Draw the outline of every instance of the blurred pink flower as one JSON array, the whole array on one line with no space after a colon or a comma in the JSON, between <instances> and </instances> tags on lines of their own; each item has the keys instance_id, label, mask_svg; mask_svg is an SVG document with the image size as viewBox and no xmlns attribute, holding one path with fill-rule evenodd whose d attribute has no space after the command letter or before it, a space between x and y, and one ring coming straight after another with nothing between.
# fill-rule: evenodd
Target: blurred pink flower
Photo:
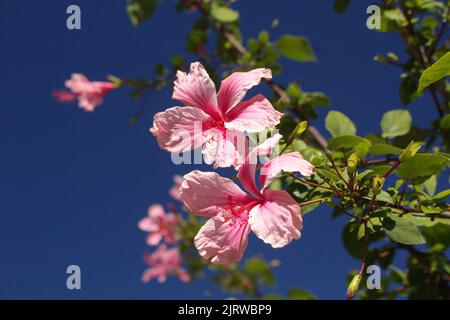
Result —
<instances>
[{"instance_id":1,"label":"blurred pink flower","mask_svg":"<svg viewBox=\"0 0 450 320\"><path fill-rule=\"evenodd\" d=\"M185 269L181 267L181 258L180 253L178 248L174 248L168 249L165 244L161 244L153 253L144 255L144 260L150 267L143 272L142 279L143 282L148 282L154 278L157 278L160 283L165 282L167 276L176 275L182 282L188 282L192 279L189 274Z\"/></svg>"},{"instance_id":2,"label":"blurred pink flower","mask_svg":"<svg viewBox=\"0 0 450 320\"><path fill-rule=\"evenodd\" d=\"M287 191L267 189L272 179L282 171L295 172L299 171L305 176L311 176L314 167L297 152L288 153L277 157L265 163L261 168L259 177L261 189L257 187L255 180L257 165L256 156L261 153L269 155L281 136L278 134L268 139L250 152L245 161L238 171L238 177L247 193L243 191L231 180L220 176L213 172L194 171L184 176L181 188L181 199L192 213L210 218L200 230L194 241L200 255L214 263L227 264L240 261L247 246L248 235L251 229L260 239L276 248L282 247L301 236L302 220L300 207Z\"/></svg>"},{"instance_id":3,"label":"blurred pink flower","mask_svg":"<svg viewBox=\"0 0 450 320\"><path fill-rule=\"evenodd\" d=\"M176 239L175 238L174 228L177 222L175 214L171 213L166 214L163 207L158 204L156 204L149 207L147 217L142 218L138 223L139 229L148 233L146 241L148 245L157 245L162 240L167 243L174 243Z\"/></svg>"},{"instance_id":4,"label":"blurred pink flower","mask_svg":"<svg viewBox=\"0 0 450 320\"><path fill-rule=\"evenodd\" d=\"M179 189L183 180L182 176L176 175L172 177L174 178L173 179L174 184L172 187L169 191L170 196L174 199L178 201L180 201L180 191Z\"/></svg>"},{"instance_id":5,"label":"blurred pink flower","mask_svg":"<svg viewBox=\"0 0 450 320\"><path fill-rule=\"evenodd\" d=\"M69 102L77 99L79 107L86 111L91 112L103 102L103 96L110 91L116 88L116 85L110 82L91 81L82 74L74 73L71 78L65 81L65 86L70 91L62 90L57 90L53 92L53 96L60 102Z\"/></svg>"},{"instance_id":6,"label":"blurred pink flower","mask_svg":"<svg viewBox=\"0 0 450 320\"><path fill-rule=\"evenodd\" d=\"M201 146L206 163L213 164L217 167L239 166L243 162L246 151L246 139L244 133L252 133L259 132L267 128L273 128L279 123L282 113L275 110L270 102L262 95L258 95L246 101L242 101L248 90L259 83L263 78L268 80L272 77L271 70L261 68L252 70L248 72L236 72L223 80L218 94L213 82L204 68L199 62L191 63L189 75L179 70L174 85L173 98L182 102L185 107L174 107L158 113L154 117L153 127L149 130L157 139L160 147L170 152L187 152Z\"/></svg>"}]
</instances>

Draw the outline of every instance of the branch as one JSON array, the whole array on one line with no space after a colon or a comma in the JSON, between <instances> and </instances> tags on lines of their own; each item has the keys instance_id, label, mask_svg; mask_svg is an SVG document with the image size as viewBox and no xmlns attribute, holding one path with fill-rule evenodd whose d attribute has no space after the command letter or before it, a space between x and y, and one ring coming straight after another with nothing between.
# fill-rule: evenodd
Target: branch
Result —
<instances>
[{"instance_id":1,"label":"branch","mask_svg":"<svg viewBox=\"0 0 450 320\"><path fill-rule=\"evenodd\" d=\"M322 185L307 181L294 175L291 176L295 178L294 179L304 184L310 185L319 188L327 189L328 190L332 191L334 190L330 187L327 187Z\"/></svg>"},{"instance_id":2,"label":"branch","mask_svg":"<svg viewBox=\"0 0 450 320\"><path fill-rule=\"evenodd\" d=\"M225 28L223 24L215 23L216 27L220 30L225 38L230 42L233 47L238 53L242 55L246 53L247 49ZM292 102L290 98L286 93L282 87L271 80L267 80L266 82L274 93L280 97L284 102L288 103ZM311 125L307 129L311 135L320 147L324 149L327 147L327 141L317 128Z\"/></svg>"}]
</instances>

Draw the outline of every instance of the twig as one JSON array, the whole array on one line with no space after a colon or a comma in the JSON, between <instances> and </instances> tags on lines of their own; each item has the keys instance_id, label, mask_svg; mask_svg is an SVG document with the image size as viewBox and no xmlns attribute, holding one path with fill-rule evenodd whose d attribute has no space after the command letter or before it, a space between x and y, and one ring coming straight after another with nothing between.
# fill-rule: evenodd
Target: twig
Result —
<instances>
[{"instance_id":1,"label":"twig","mask_svg":"<svg viewBox=\"0 0 450 320\"><path fill-rule=\"evenodd\" d=\"M301 206L305 206L319 202L322 202L326 200L326 198L320 198L316 199L300 203L298 204Z\"/></svg>"},{"instance_id":2,"label":"twig","mask_svg":"<svg viewBox=\"0 0 450 320\"><path fill-rule=\"evenodd\" d=\"M396 161L392 162L390 169L383 175L383 178L385 178L391 173L399 166L400 162L399 160L394 160Z\"/></svg>"},{"instance_id":3,"label":"twig","mask_svg":"<svg viewBox=\"0 0 450 320\"><path fill-rule=\"evenodd\" d=\"M328 187L318 184L304 180L294 175L291 176L295 177L293 178L300 182L308 185L314 186L320 188L326 189L332 191L334 190L330 187Z\"/></svg>"}]
</instances>

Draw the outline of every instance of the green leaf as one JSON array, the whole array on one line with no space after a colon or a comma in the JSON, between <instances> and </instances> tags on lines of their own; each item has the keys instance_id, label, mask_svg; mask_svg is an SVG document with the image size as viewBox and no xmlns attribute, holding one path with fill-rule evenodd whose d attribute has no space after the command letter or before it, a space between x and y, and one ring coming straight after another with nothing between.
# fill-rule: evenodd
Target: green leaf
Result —
<instances>
[{"instance_id":1,"label":"green leaf","mask_svg":"<svg viewBox=\"0 0 450 320\"><path fill-rule=\"evenodd\" d=\"M289 290L288 295L288 299L297 300L316 300L317 298L317 297L307 291L296 288L293 288Z\"/></svg>"},{"instance_id":2,"label":"green leaf","mask_svg":"<svg viewBox=\"0 0 450 320\"><path fill-rule=\"evenodd\" d=\"M430 177L439 173L442 169L447 163L448 159L444 156L432 154L417 154L415 155L399 165L398 171L399 175L403 180L414 179L420 177Z\"/></svg>"},{"instance_id":3,"label":"green leaf","mask_svg":"<svg viewBox=\"0 0 450 320\"><path fill-rule=\"evenodd\" d=\"M243 268L243 271L250 274L251 275L256 275L263 284L268 285L273 285L274 283L274 277L272 271L269 266L267 262L259 258L251 258L246 261L246 262Z\"/></svg>"},{"instance_id":4,"label":"green leaf","mask_svg":"<svg viewBox=\"0 0 450 320\"><path fill-rule=\"evenodd\" d=\"M417 92L421 93L429 86L435 82L445 77L450 75L450 52L448 52L432 65L425 70L421 76L419 80L419 86Z\"/></svg>"},{"instance_id":5,"label":"green leaf","mask_svg":"<svg viewBox=\"0 0 450 320\"><path fill-rule=\"evenodd\" d=\"M236 11L226 6L219 5L215 0L212 4L211 9L211 14L213 18L220 22L227 23L233 22L239 19L239 13Z\"/></svg>"},{"instance_id":6,"label":"green leaf","mask_svg":"<svg viewBox=\"0 0 450 320\"><path fill-rule=\"evenodd\" d=\"M408 245L419 244L425 244L425 239L422 235L417 227L413 223L394 214L389 214L383 221L383 225L386 233L390 239L396 242ZM394 224L391 223L394 222Z\"/></svg>"},{"instance_id":7,"label":"green leaf","mask_svg":"<svg viewBox=\"0 0 450 320\"><path fill-rule=\"evenodd\" d=\"M448 189L443 191L442 191L435 195L433 198L434 201L441 201L445 199L450 196L450 189Z\"/></svg>"},{"instance_id":8,"label":"green leaf","mask_svg":"<svg viewBox=\"0 0 450 320\"><path fill-rule=\"evenodd\" d=\"M344 135L346 136L341 136L330 139L328 143L328 147L329 149L342 148L354 148L360 144L364 144L370 147L371 144L369 140L353 135Z\"/></svg>"},{"instance_id":9,"label":"green leaf","mask_svg":"<svg viewBox=\"0 0 450 320\"><path fill-rule=\"evenodd\" d=\"M315 170L316 172L319 176L327 178L333 182L340 181L341 179L337 173L333 170L328 168L320 168L322 169L316 168Z\"/></svg>"},{"instance_id":10,"label":"green leaf","mask_svg":"<svg viewBox=\"0 0 450 320\"><path fill-rule=\"evenodd\" d=\"M427 243L431 246L433 245L440 244L444 245L444 247L448 247L450 244L450 226L439 223L429 227L424 227L423 230L424 237L427 239Z\"/></svg>"},{"instance_id":11,"label":"green leaf","mask_svg":"<svg viewBox=\"0 0 450 320\"><path fill-rule=\"evenodd\" d=\"M298 102L299 102L299 104L305 105L313 107L320 106L329 106L330 104L330 100L328 96L327 96L322 92L304 92L300 98Z\"/></svg>"},{"instance_id":12,"label":"green leaf","mask_svg":"<svg viewBox=\"0 0 450 320\"><path fill-rule=\"evenodd\" d=\"M347 116L342 113L338 111L333 110L328 113L325 120L325 124L326 128L330 133L334 137L348 135L356 135L356 128L354 124Z\"/></svg>"},{"instance_id":13,"label":"green leaf","mask_svg":"<svg viewBox=\"0 0 450 320\"><path fill-rule=\"evenodd\" d=\"M427 193L431 196L433 196L436 190L437 182L436 176L434 175L432 176L421 185L426 189Z\"/></svg>"},{"instance_id":14,"label":"green leaf","mask_svg":"<svg viewBox=\"0 0 450 320\"><path fill-rule=\"evenodd\" d=\"M385 143L381 144L373 144L370 149L370 153L373 155L399 155L402 151L403 150L399 148L388 144L383 144Z\"/></svg>"},{"instance_id":15,"label":"green leaf","mask_svg":"<svg viewBox=\"0 0 450 320\"><path fill-rule=\"evenodd\" d=\"M342 237L344 245L346 249L352 257L359 259L362 258L363 254L363 242L358 239L358 229L359 225L358 224L354 224L348 223L344 228L342 233Z\"/></svg>"},{"instance_id":16,"label":"green leaf","mask_svg":"<svg viewBox=\"0 0 450 320\"><path fill-rule=\"evenodd\" d=\"M136 26L150 18L154 11L156 7L162 0L127 0L127 10L131 23Z\"/></svg>"},{"instance_id":17,"label":"green leaf","mask_svg":"<svg viewBox=\"0 0 450 320\"><path fill-rule=\"evenodd\" d=\"M445 130L448 129L450 129L450 114L447 114L447 115L443 117L440 121L440 127Z\"/></svg>"},{"instance_id":18,"label":"green leaf","mask_svg":"<svg viewBox=\"0 0 450 320\"><path fill-rule=\"evenodd\" d=\"M394 204L394 202L391 195L387 192L384 190L380 190L379 194L375 197L377 201L380 201L385 202L390 204ZM373 196L373 194L371 191L368 195L363 197L364 199L371 200Z\"/></svg>"},{"instance_id":19,"label":"green leaf","mask_svg":"<svg viewBox=\"0 0 450 320\"><path fill-rule=\"evenodd\" d=\"M412 118L408 110L396 109L386 112L383 116L381 122L381 127L383 134L381 135L385 138L390 138L405 135L410 131L411 127Z\"/></svg>"},{"instance_id":20,"label":"green leaf","mask_svg":"<svg viewBox=\"0 0 450 320\"><path fill-rule=\"evenodd\" d=\"M346 11L348 6L350 2L350 0L335 0L333 5L333 9L336 13L341 14L342 14Z\"/></svg>"},{"instance_id":21,"label":"green leaf","mask_svg":"<svg viewBox=\"0 0 450 320\"><path fill-rule=\"evenodd\" d=\"M385 202L390 204L394 204L394 202L390 194L384 190L380 190L380 193L376 195L376 200Z\"/></svg>"},{"instance_id":22,"label":"green leaf","mask_svg":"<svg viewBox=\"0 0 450 320\"><path fill-rule=\"evenodd\" d=\"M326 160L325 155L324 157L323 153L318 150L307 146L299 150L304 159L308 161L317 166L322 164L327 161Z\"/></svg>"},{"instance_id":23,"label":"green leaf","mask_svg":"<svg viewBox=\"0 0 450 320\"><path fill-rule=\"evenodd\" d=\"M278 294L274 293L269 293L262 298L264 300L283 300L286 298Z\"/></svg>"},{"instance_id":24,"label":"green leaf","mask_svg":"<svg viewBox=\"0 0 450 320\"><path fill-rule=\"evenodd\" d=\"M309 43L308 39L303 36L287 35L283 35L278 41L278 48L281 54L290 59L301 62L315 61L317 60L313 50Z\"/></svg>"}]
</instances>

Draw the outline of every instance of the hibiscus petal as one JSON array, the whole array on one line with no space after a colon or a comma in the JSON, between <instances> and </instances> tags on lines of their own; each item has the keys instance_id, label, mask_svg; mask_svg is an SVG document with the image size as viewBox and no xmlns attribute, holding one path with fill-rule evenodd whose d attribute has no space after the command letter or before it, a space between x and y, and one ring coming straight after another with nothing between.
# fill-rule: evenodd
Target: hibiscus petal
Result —
<instances>
[{"instance_id":1,"label":"hibiscus petal","mask_svg":"<svg viewBox=\"0 0 450 320\"><path fill-rule=\"evenodd\" d=\"M143 217L138 223L138 228L143 231L148 232L152 232L158 230L159 226L158 225L154 220L149 218L150 217Z\"/></svg>"},{"instance_id":2,"label":"hibiscus petal","mask_svg":"<svg viewBox=\"0 0 450 320\"><path fill-rule=\"evenodd\" d=\"M177 73L177 79L174 83L174 90L172 98L180 101L187 106L200 108L205 112L215 118L218 118L218 105L215 85L200 62L195 62L190 65L190 70L189 75L179 70Z\"/></svg>"},{"instance_id":3,"label":"hibiscus petal","mask_svg":"<svg viewBox=\"0 0 450 320\"><path fill-rule=\"evenodd\" d=\"M72 73L71 78L65 81L65 87L69 89L75 94L80 94L87 91L90 91L91 88L90 81L85 75L77 73Z\"/></svg>"},{"instance_id":4,"label":"hibiscus petal","mask_svg":"<svg viewBox=\"0 0 450 320\"><path fill-rule=\"evenodd\" d=\"M204 172L196 170L185 175L180 188L180 198L189 209L195 214L203 216L211 217L228 208L232 202L245 203L251 200L244 191L241 190L234 182L229 179L222 177L216 173L212 172Z\"/></svg>"},{"instance_id":5,"label":"hibiscus petal","mask_svg":"<svg viewBox=\"0 0 450 320\"><path fill-rule=\"evenodd\" d=\"M311 176L313 171L314 167L311 163L303 159L303 157L297 152L293 152L284 154L270 160L263 165L260 172L260 179L261 185L265 188L270 184L274 177L276 177L281 171L290 172L300 172L304 176Z\"/></svg>"},{"instance_id":6,"label":"hibiscus petal","mask_svg":"<svg viewBox=\"0 0 450 320\"><path fill-rule=\"evenodd\" d=\"M225 127L229 129L234 129L243 132L259 132L267 128L274 128L280 121L283 114L274 109L271 103L262 95L257 95L257 96L249 100L239 103L226 114L227 122L225 122Z\"/></svg>"},{"instance_id":7,"label":"hibiscus petal","mask_svg":"<svg viewBox=\"0 0 450 320\"><path fill-rule=\"evenodd\" d=\"M256 205L250 212L249 217L249 223L252 231L261 239L275 248L279 248L285 246L293 240L300 238L302 225L302 219L300 206L296 202L285 190L274 190L266 189L263 194L265 199L264 203Z\"/></svg>"},{"instance_id":8,"label":"hibiscus petal","mask_svg":"<svg viewBox=\"0 0 450 320\"><path fill-rule=\"evenodd\" d=\"M246 158L244 164L240 168L238 172L238 176L240 180L246 191L253 195L253 196L260 199L260 191L256 185L255 178L258 156L270 156L270 155L282 136L279 134L275 134L274 136L267 139L259 145L253 148L249 153Z\"/></svg>"},{"instance_id":9,"label":"hibiscus petal","mask_svg":"<svg viewBox=\"0 0 450 320\"><path fill-rule=\"evenodd\" d=\"M170 152L184 152L192 150L202 145L202 123L212 120L209 116L199 108L191 107L172 107L163 112L157 112L154 117L153 127L149 130L157 138L159 146L163 149Z\"/></svg>"},{"instance_id":10,"label":"hibiscus petal","mask_svg":"<svg viewBox=\"0 0 450 320\"><path fill-rule=\"evenodd\" d=\"M203 133L203 140L202 153L204 156L205 163L212 165L216 168L221 167L228 167L233 166L237 168L243 163L248 145L247 139L244 133L233 130L227 130L225 134L220 130L216 129L209 129Z\"/></svg>"},{"instance_id":11,"label":"hibiscus petal","mask_svg":"<svg viewBox=\"0 0 450 320\"><path fill-rule=\"evenodd\" d=\"M151 232L153 233L149 233L146 239L146 241L147 245L152 246L158 245L162 238L162 233L160 232Z\"/></svg>"},{"instance_id":12,"label":"hibiscus petal","mask_svg":"<svg viewBox=\"0 0 450 320\"><path fill-rule=\"evenodd\" d=\"M154 268L149 268L145 270L141 278L141 281L144 282L148 282L152 280L154 278L158 278L158 280L162 279L163 277L165 281L165 275L166 271L164 267L152 267Z\"/></svg>"},{"instance_id":13,"label":"hibiscus petal","mask_svg":"<svg viewBox=\"0 0 450 320\"><path fill-rule=\"evenodd\" d=\"M103 103L103 99L101 94L95 93L83 93L78 96L78 104L80 108L88 112L93 112L95 108Z\"/></svg>"},{"instance_id":14,"label":"hibiscus petal","mask_svg":"<svg viewBox=\"0 0 450 320\"><path fill-rule=\"evenodd\" d=\"M189 273L185 269L180 267L180 268L177 269L176 272L175 272L180 281L185 282L189 282L191 281L191 277Z\"/></svg>"},{"instance_id":15,"label":"hibiscus petal","mask_svg":"<svg viewBox=\"0 0 450 320\"><path fill-rule=\"evenodd\" d=\"M165 212L163 206L159 204L153 204L155 205L151 205L148 210L148 216L151 217L157 218L158 217L163 217L165 216Z\"/></svg>"},{"instance_id":16,"label":"hibiscus petal","mask_svg":"<svg viewBox=\"0 0 450 320\"><path fill-rule=\"evenodd\" d=\"M218 96L219 105L221 106L221 109L224 114L229 110L238 104L244 97L247 91L254 86L260 83L262 78L269 79L273 78L270 69L259 68L246 72L236 72L232 74L222 81Z\"/></svg>"},{"instance_id":17,"label":"hibiscus petal","mask_svg":"<svg viewBox=\"0 0 450 320\"><path fill-rule=\"evenodd\" d=\"M200 255L205 259L214 263L223 264L227 264L240 261L247 246L248 242L249 226L246 218L238 218L226 212L208 220L200 230L194 240L195 245L198 250Z\"/></svg>"}]
</instances>

